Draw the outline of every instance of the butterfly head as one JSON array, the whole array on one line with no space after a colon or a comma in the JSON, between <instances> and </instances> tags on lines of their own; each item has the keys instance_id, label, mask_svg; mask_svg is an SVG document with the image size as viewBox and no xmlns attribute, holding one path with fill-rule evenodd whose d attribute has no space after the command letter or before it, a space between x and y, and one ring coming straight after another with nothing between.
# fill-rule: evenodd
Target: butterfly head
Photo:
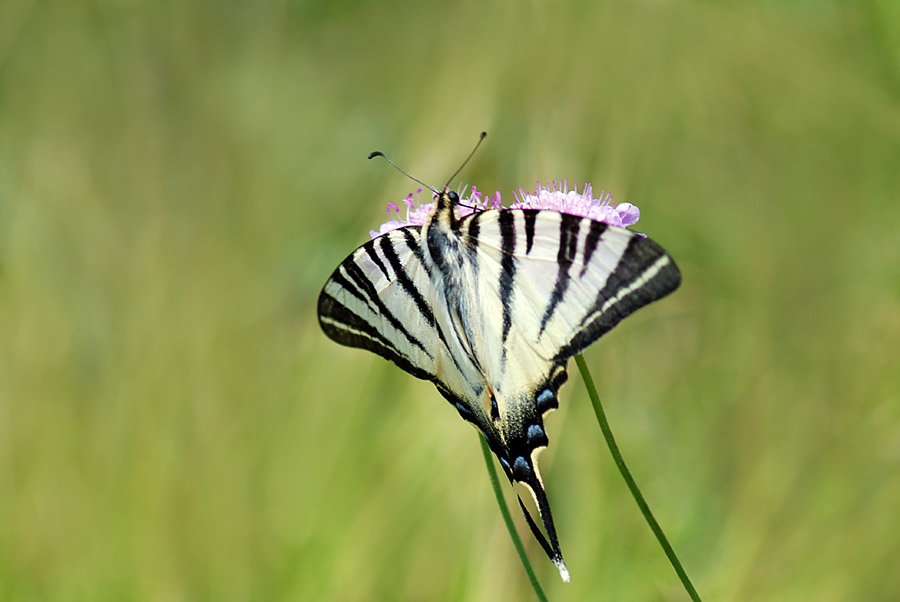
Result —
<instances>
[{"instance_id":1,"label":"butterfly head","mask_svg":"<svg viewBox=\"0 0 900 602\"><path fill-rule=\"evenodd\" d=\"M438 226L437 230L441 231L444 236L451 236L456 229L460 220L460 216L457 208L459 203L459 197L457 193L446 186L441 192L436 192L434 206L427 222Z\"/></svg>"},{"instance_id":2,"label":"butterfly head","mask_svg":"<svg viewBox=\"0 0 900 602\"><path fill-rule=\"evenodd\" d=\"M446 186L443 191L439 193L437 193L436 206L437 211L453 210L459 204L459 197L457 193Z\"/></svg>"}]
</instances>

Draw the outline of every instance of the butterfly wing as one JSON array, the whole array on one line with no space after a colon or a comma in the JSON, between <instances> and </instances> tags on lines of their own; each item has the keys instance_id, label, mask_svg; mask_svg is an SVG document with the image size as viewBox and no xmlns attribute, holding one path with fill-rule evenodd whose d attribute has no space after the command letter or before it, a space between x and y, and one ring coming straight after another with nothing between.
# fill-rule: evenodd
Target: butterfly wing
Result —
<instances>
[{"instance_id":1,"label":"butterfly wing","mask_svg":"<svg viewBox=\"0 0 900 602\"><path fill-rule=\"evenodd\" d=\"M502 322L488 321L483 326L496 330L499 337L483 336L481 353L486 359L496 358L492 378L511 372L503 368L510 355L508 342L512 336L531 350L535 360L562 361L580 352L629 314L675 290L680 284L680 273L671 257L655 241L630 231L585 218L556 212L526 209L482 212L465 219L460 229L467 248L477 248L479 303L496 304L490 314L502 317ZM531 359L518 344L514 355L521 361Z\"/></svg>"},{"instance_id":2,"label":"butterfly wing","mask_svg":"<svg viewBox=\"0 0 900 602\"><path fill-rule=\"evenodd\" d=\"M557 391L566 379L566 362L632 312L678 288L681 274L668 254L655 242L629 231L584 218L552 211L526 210L484 211L462 220L459 232L469 256L468 279L472 284L462 299L462 314L469 317L464 331L474 334L471 343L488 384L495 394L498 409L493 425L502 435L490 443L511 481L527 486L533 496L546 535L546 539L519 498L529 525L546 552L566 575L536 457L548 443L542 417L557 406Z\"/></svg>"},{"instance_id":3,"label":"butterfly wing","mask_svg":"<svg viewBox=\"0 0 900 602\"><path fill-rule=\"evenodd\" d=\"M326 283L319 297L318 314L321 327L330 338L341 344L370 350L392 361L418 378L434 380L436 369L435 319L427 298L434 297L429 278L425 276L421 258L419 227L406 227L388 233L366 243L357 249L341 263Z\"/></svg>"},{"instance_id":4,"label":"butterfly wing","mask_svg":"<svg viewBox=\"0 0 900 602\"><path fill-rule=\"evenodd\" d=\"M343 261L325 284L318 301L319 322L325 334L342 345L367 349L384 357L418 378L433 381L441 394L451 402L464 419L475 424L486 434L493 429L479 400L484 397L486 389L483 379L450 317L446 291L436 289L430 275L433 268L423 253L420 226L411 226L394 230L362 245Z\"/></svg>"},{"instance_id":5,"label":"butterfly wing","mask_svg":"<svg viewBox=\"0 0 900 602\"><path fill-rule=\"evenodd\" d=\"M548 443L542 417L558 406L557 391L567 378L565 362L635 310L677 288L681 276L671 259L656 243L633 233L586 219L550 211L504 210L475 213L444 234L460 243L453 271L441 277L429 251L424 250L420 227L399 228L362 245L339 265L321 292L318 307L320 325L328 336L341 344L368 349L390 360L416 377L433 381L441 394L455 406L460 415L481 430L511 482L523 484L532 493L546 537L519 497L526 520L542 547L568 580L536 457Z\"/></svg>"}]
</instances>

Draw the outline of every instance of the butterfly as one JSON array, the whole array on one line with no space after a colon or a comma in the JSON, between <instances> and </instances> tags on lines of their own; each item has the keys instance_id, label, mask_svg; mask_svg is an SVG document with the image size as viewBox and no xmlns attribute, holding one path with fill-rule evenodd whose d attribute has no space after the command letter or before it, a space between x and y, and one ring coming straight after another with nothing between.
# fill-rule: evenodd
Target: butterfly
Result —
<instances>
[{"instance_id":1,"label":"butterfly","mask_svg":"<svg viewBox=\"0 0 900 602\"><path fill-rule=\"evenodd\" d=\"M417 378L431 381L464 420L474 425L483 435L511 483L522 487L532 496L538 516L536 521L517 491L518 502L535 537L567 582L568 576L538 465L538 455L549 443L543 419L558 406L558 391L567 379L567 362L635 310L674 291L680 285L681 275L670 255L657 243L636 233L586 218L550 210L524 209L491 209L460 216L458 194L446 187L435 195L435 203L423 226L398 227L360 246L335 269L318 298L318 321L326 335L342 345L367 349L391 361Z\"/></svg>"}]
</instances>

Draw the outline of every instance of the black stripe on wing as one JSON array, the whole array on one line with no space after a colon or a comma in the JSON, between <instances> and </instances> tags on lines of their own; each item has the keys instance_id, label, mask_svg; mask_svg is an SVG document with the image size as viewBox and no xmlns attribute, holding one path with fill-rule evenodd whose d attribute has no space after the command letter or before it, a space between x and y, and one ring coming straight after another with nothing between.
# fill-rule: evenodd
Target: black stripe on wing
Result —
<instances>
[{"instance_id":1,"label":"black stripe on wing","mask_svg":"<svg viewBox=\"0 0 900 602\"><path fill-rule=\"evenodd\" d=\"M559 245L557 256L558 273L557 278L549 303L542 319L538 336L542 334L548 323L566 292L571 278L569 270L575 259L580 226L583 218L567 214L560 214Z\"/></svg>"},{"instance_id":2,"label":"black stripe on wing","mask_svg":"<svg viewBox=\"0 0 900 602\"><path fill-rule=\"evenodd\" d=\"M407 245L412 251L414 255L419 262L420 266L423 268L431 280L432 277L432 273L428 263L424 258L424 254L420 245L419 238L415 235L420 231L420 227L407 227L399 229L399 230L403 235Z\"/></svg>"},{"instance_id":3,"label":"black stripe on wing","mask_svg":"<svg viewBox=\"0 0 900 602\"><path fill-rule=\"evenodd\" d=\"M579 333L556 354L556 361L563 360L580 352L626 317L638 309L673 292L680 285L681 275L675 263L663 248L651 239L636 236L631 239L613 271L609 276L603 288L598 294L594 304L582 319Z\"/></svg>"},{"instance_id":4,"label":"black stripe on wing","mask_svg":"<svg viewBox=\"0 0 900 602\"><path fill-rule=\"evenodd\" d=\"M584 255L582 268L578 277L584 276L589 266L591 258L598 245L601 236L607 229L607 225L601 222L591 220L588 233L585 242Z\"/></svg>"},{"instance_id":5,"label":"black stripe on wing","mask_svg":"<svg viewBox=\"0 0 900 602\"><path fill-rule=\"evenodd\" d=\"M480 220L476 219L469 219L468 223L465 241L465 246L468 250L472 268L477 274L478 268L478 253L480 230Z\"/></svg>"},{"instance_id":6,"label":"black stripe on wing","mask_svg":"<svg viewBox=\"0 0 900 602\"><path fill-rule=\"evenodd\" d=\"M376 265L384 276L386 280L390 280L390 276L384 264L376 251L374 244L365 244L363 246L369 259ZM387 236L382 239L387 241Z\"/></svg>"},{"instance_id":7,"label":"black stripe on wing","mask_svg":"<svg viewBox=\"0 0 900 602\"><path fill-rule=\"evenodd\" d=\"M530 253L533 245L535 232L535 227L537 216L540 210L532 209L524 209L523 213L525 221L526 247L526 255Z\"/></svg>"},{"instance_id":8,"label":"black stripe on wing","mask_svg":"<svg viewBox=\"0 0 900 602\"><path fill-rule=\"evenodd\" d=\"M425 300L420 290L410 278L401 264L400 259L393 242L389 237L380 237L379 244L382 252L388 261L394 273L394 277L403 289L415 304L417 309L422 315L430 326L434 327L435 323L435 319L432 309Z\"/></svg>"},{"instance_id":9,"label":"black stripe on wing","mask_svg":"<svg viewBox=\"0 0 900 602\"><path fill-rule=\"evenodd\" d=\"M507 352L506 343L512 323L512 301L516 271L516 261L514 255L516 243L515 215L507 211L502 211L499 216L499 227L501 238L501 265L499 287L500 298L503 310L501 340L504 360ZM471 220L470 235L474 226L477 233L478 220Z\"/></svg>"}]
</instances>

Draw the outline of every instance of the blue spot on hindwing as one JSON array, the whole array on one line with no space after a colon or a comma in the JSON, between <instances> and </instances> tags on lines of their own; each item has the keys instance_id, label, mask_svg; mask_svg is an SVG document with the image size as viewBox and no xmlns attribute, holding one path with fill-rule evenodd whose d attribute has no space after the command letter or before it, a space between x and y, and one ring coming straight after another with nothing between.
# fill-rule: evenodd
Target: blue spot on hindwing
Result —
<instances>
[{"instance_id":1,"label":"blue spot on hindwing","mask_svg":"<svg viewBox=\"0 0 900 602\"><path fill-rule=\"evenodd\" d=\"M525 457L519 456L514 460L512 472L515 479L521 481L526 481L531 475L531 468Z\"/></svg>"},{"instance_id":2,"label":"blue spot on hindwing","mask_svg":"<svg viewBox=\"0 0 900 602\"><path fill-rule=\"evenodd\" d=\"M558 407L558 403L555 395L550 389L546 389L537 395L536 400L537 408L542 414L547 411Z\"/></svg>"},{"instance_id":3,"label":"blue spot on hindwing","mask_svg":"<svg viewBox=\"0 0 900 602\"><path fill-rule=\"evenodd\" d=\"M537 447L547 444L546 434L541 426L537 424L534 424L528 427L526 438L530 446Z\"/></svg>"},{"instance_id":4,"label":"blue spot on hindwing","mask_svg":"<svg viewBox=\"0 0 900 602\"><path fill-rule=\"evenodd\" d=\"M471 410L463 404L458 401L455 406L462 418L468 421L474 421L475 417Z\"/></svg>"}]
</instances>

